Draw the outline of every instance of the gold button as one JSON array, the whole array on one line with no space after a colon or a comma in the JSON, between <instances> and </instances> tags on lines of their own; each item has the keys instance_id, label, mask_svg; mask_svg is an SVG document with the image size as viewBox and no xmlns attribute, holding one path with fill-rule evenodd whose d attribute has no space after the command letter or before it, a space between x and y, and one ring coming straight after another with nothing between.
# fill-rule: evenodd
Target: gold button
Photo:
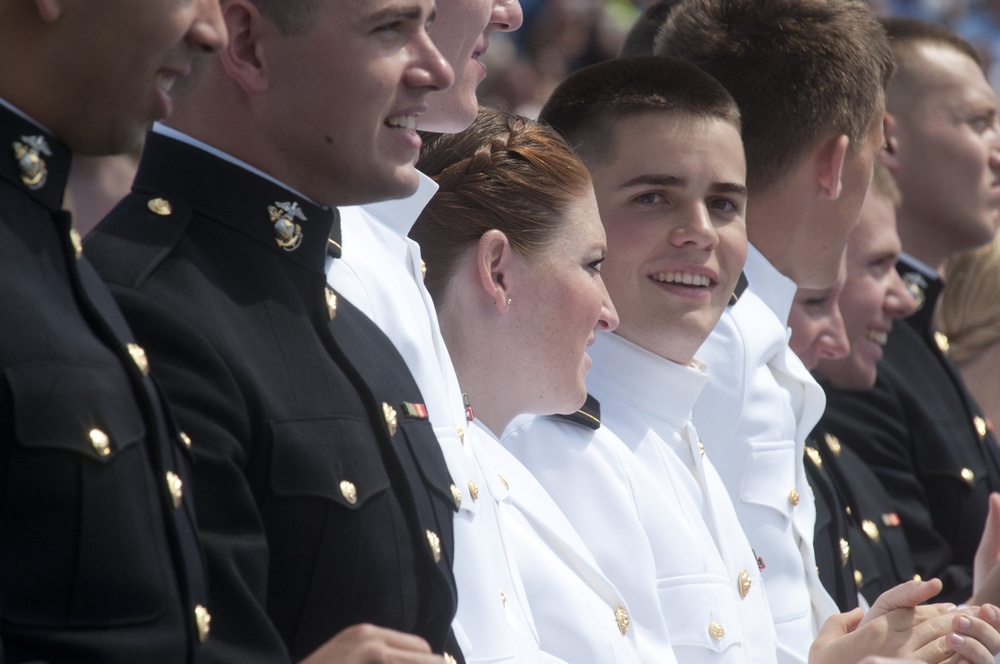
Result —
<instances>
[{"instance_id":1,"label":"gold button","mask_svg":"<svg viewBox=\"0 0 1000 664\"><path fill-rule=\"evenodd\" d=\"M475 482L474 483L471 479L468 483L468 487L470 491L470 494L473 500L476 501L478 500L479 492L478 487Z\"/></svg>"},{"instance_id":2,"label":"gold button","mask_svg":"<svg viewBox=\"0 0 1000 664\"><path fill-rule=\"evenodd\" d=\"M462 496L461 492L455 484L451 484L450 488L456 508L460 508L462 500Z\"/></svg>"},{"instance_id":3,"label":"gold button","mask_svg":"<svg viewBox=\"0 0 1000 664\"><path fill-rule=\"evenodd\" d=\"M426 530L425 532L428 544L433 555L435 562L440 562L441 558L441 549L439 536L431 530Z\"/></svg>"},{"instance_id":4,"label":"gold button","mask_svg":"<svg viewBox=\"0 0 1000 664\"><path fill-rule=\"evenodd\" d=\"M183 484L178 475L171 471L166 473L166 478L168 490L171 496L174 508L179 508L181 505L183 494Z\"/></svg>"},{"instance_id":5,"label":"gold button","mask_svg":"<svg viewBox=\"0 0 1000 664\"><path fill-rule=\"evenodd\" d=\"M618 607L615 611L615 617L620 632L622 636L625 636L630 626L630 616L624 607Z\"/></svg>"},{"instance_id":6,"label":"gold button","mask_svg":"<svg viewBox=\"0 0 1000 664\"><path fill-rule=\"evenodd\" d=\"M465 434L462 428L456 426L456 430L458 434L461 444L464 445L465 441Z\"/></svg>"},{"instance_id":7,"label":"gold button","mask_svg":"<svg viewBox=\"0 0 1000 664\"><path fill-rule=\"evenodd\" d=\"M188 448L191 448L192 442L190 438L187 434L183 432L179 432L178 436L183 445Z\"/></svg>"},{"instance_id":8,"label":"gold button","mask_svg":"<svg viewBox=\"0 0 1000 664\"><path fill-rule=\"evenodd\" d=\"M505 593L501 590L500 589L499 593L502 604L505 608L506 602L506 598Z\"/></svg>"},{"instance_id":9,"label":"gold button","mask_svg":"<svg viewBox=\"0 0 1000 664\"><path fill-rule=\"evenodd\" d=\"M127 349L133 361L143 376L147 376L149 373L149 363L144 349L135 343L127 343Z\"/></svg>"},{"instance_id":10,"label":"gold button","mask_svg":"<svg viewBox=\"0 0 1000 664\"><path fill-rule=\"evenodd\" d=\"M328 315L331 321L335 318L337 310L337 297L335 292L328 287L325 292L326 294L326 303Z\"/></svg>"},{"instance_id":11,"label":"gold button","mask_svg":"<svg viewBox=\"0 0 1000 664\"><path fill-rule=\"evenodd\" d=\"M914 574L913 579L913 580L918 581L922 581L922 576L919 574Z\"/></svg>"},{"instance_id":12,"label":"gold button","mask_svg":"<svg viewBox=\"0 0 1000 664\"><path fill-rule=\"evenodd\" d=\"M975 474L971 469L967 468L963 468L961 472L961 476L964 481L971 487L974 483L975 479Z\"/></svg>"},{"instance_id":13,"label":"gold button","mask_svg":"<svg viewBox=\"0 0 1000 664\"><path fill-rule=\"evenodd\" d=\"M697 445L701 456L704 457L705 455L705 448L702 442L700 440Z\"/></svg>"},{"instance_id":14,"label":"gold button","mask_svg":"<svg viewBox=\"0 0 1000 664\"><path fill-rule=\"evenodd\" d=\"M345 480L340 482L340 490L345 500L351 505L357 504L357 494L355 485L349 481Z\"/></svg>"},{"instance_id":15,"label":"gold button","mask_svg":"<svg viewBox=\"0 0 1000 664\"><path fill-rule=\"evenodd\" d=\"M838 437L830 433L826 433L824 436L825 441L828 447L835 456L839 456L841 453L841 443Z\"/></svg>"},{"instance_id":16,"label":"gold button","mask_svg":"<svg viewBox=\"0 0 1000 664\"><path fill-rule=\"evenodd\" d=\"M742 598L744 598L748 595L751 588L752 582L746 570L741 570L738 576L738 589Z\"/></svg>"},{"instance_id":17,"label":"gold button","mask_svg":"<svg viewBox=\"0 0 1000 664\"><path fill-rule=\"evenodd\" d=\"M89 436L94 450L101 456L105 457L111 454L110 445L110 439L102 430L95 428L89 431Z\"/></svg>"},{"instance_id":18,"label":"gold button","mask_svg":"<svg viewBox=\"0 0 1000 664\"><path fill-rule=\"evenodd\" d=\"M172 212L172 207L168 200L161 198L153 198L148 201L147 204L148 209L159 216L169 216Z\"/></svg>"},{"instance_id":19,"label":"gold button","mask_svg":"<svg viewBox=\"0 0 1000 664\"><path fill-rule=\"evenodd\" d=\"M83 251L81 237L79 233L75 228L70 228L70 237L71 243L74 249L75 257L78 261L81 257Z\"/></svg>"},{"instance_id":20,"label":"gold button","mask_svg":"<svg viewBox=\"0 0 1000 664\"><path fill-rule=\"evenodd\" d=\"M789 492L788 499L789 503L793 506L797 506L800 501L800 495L797 489L793 489Z\"/></svg>"},{"instance_id":21,"label":"gold button","mask_svg":"<svg viewBox=\"0 0 1000 664\"><path fill-rule=\"evenodd\" d=\"M821 469L822 467L823 461L819 451L816 449L807 445L804 449L806 454L817 468Z\"/></svg>"},{"instance_id":22,"label":"gold button","mask_svg":"<svg viewBox=\"0 0 1000 664\"><path fill-rule=\"evenodd\" d=\"M934 332L934 338L935 342L942 354L946 355L949 353L950 345L948 337L944 334L938 331Z\"/></svg>"},{"instance_id":23,"label":"gold button","mask_svg":"<svg viewBox=\"0 0 1000 664\"><path fill-rule=\"evenodd\" d=\"M209 638L211 623L211 616L205 607L201 605L197 605L194 610L198 634L199 643L203 643Z\"/></svg>"},{"instance_id":24,"label":"gold button","mask_svg":"<svg viewBox=\"0 0 1000 664\"><path fill-rule=\"evenodd\" d=\"M858 570L854 570L854 579L855 583L858 588L862 587L864 581L863 574Z\"/></svg>"},{"instance_id":25,"label":"gold button","mask_svg":"<svg viewBox=\"0 0 1000 664\"><path fill-rule=\"evenodd\" d=\"M717 641L721 640L725 637L725 632L723 626L717 622L714 621L709 624L708 628L708 632L711 638Z\"/></svg>"},{"instance_id":26,"label":"gold button","mask_svg":"<svg viewBox=\"0 0 1000 664\"><path fill-rule=\"evenodd\" d=\"M877 542L880 540L880 535L876 524L872 520L864 519L861 525L862 529L865 533L872 541Z\"/></svg>"},{"instance_id":27,"label":"gold button","mask_svg":"<svg viewBox=\"0 0 1000 664\"><path fill-rule=\"evenodd\" d=\"M846 566L849 559L850 551L850 546L848 541L844 538L840 538L839 542L840 546L842 566Z\"/></svg>"},{"instance_id":28,"label":"gold button","mask_svg":"<svg viewBox=\"0 0 1000 664\"><path fill-rule=\"evenodd\" d=\"M384 418L390 437L394 436L396 432L398 423L396 410L385 402L382 406Z\"/></svg>"},{"instance_id":29,"label":"gold button","mask_svg":"<svg viewBox=\"0 0 1000 664\"><path fill-rule=\"evenodd\" d=\"M425 261L421 258L421 273L422 279L426 280L427 269Z\"/></svg>"},{"instance_id":30,"label":"gold button","mask_svg":"<svg viewBox=\"0 0 1000 664\"><path fill-rule=\"evenodd\" d=\"M457 660L452 656L448 653L446 651L443 655L443 656L445 663L446 664L457 664Z\"/></svg>"},{"instance_id":31,"label":"gold button","mask_svg":"<svg viewBox=\"0 0 1000 664\"><path fill-rule=\"evenodd\" d=\"M985 419L980 416L975 416L973 422L975 428L980 440L984 439L988 431L987 423L986 423Z\"/></svg>"},{"instance_id":32,"label":"gold button","mask_svg":"<svg viewBox=\"0 0 1000 664\"><path fill-rule=\"evenodd\" d=\"M509 485L507 481L503 476L498 474L498 477L500 481L503 485L505 489L509 491Z\"/></svg>"}]
</instances>

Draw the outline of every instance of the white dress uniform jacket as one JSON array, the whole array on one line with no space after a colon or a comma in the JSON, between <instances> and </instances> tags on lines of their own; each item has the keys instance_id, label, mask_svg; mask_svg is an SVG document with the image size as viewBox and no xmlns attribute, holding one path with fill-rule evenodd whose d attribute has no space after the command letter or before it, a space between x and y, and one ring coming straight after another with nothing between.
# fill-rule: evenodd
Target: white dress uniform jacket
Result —
<instances>
[{"instance_id":1,"label":"white dress uniform jacket","mask_svg":"<svg viewBox=\"0 0 1000 664\"><path fill-rule=\"evenodd\" d=\"M694 420L708 455L728 489L747 538L762 563L762 576L775 620L779 662L806 662L809 648L822 622L836 611L836 605L819 581L812 542L816 509L807 483L803 462L805 439L818 421L826 404L823 391L788 346L787 319L796 290L795 284L781 274L751 245L745 269L750 285L734 306L729 307L697 355L711 368L710 379L694 407Z\"/></svg>"},{"instance_id":2,"label":"white dress uniform jacket","mask_svg":"<svg viewBox=\"0 0 1000 664\"><path fill-rule=\"evenodd\" d=\"M594 430L553 418L521 419L508 428L503 441L539 478L570 518L610 578L626 596L638 631L644 662L664 661L656 651L669 641L679 662L775 662L775 629L752 551L737 521L732 504L717 474L701 453L690 417L691 406L708 378L702 370L670 363L613 334L600 336L590 351L595 364L588 377L588 387L601 404L602 426Z\"/></svg>"},{"instance_id":3,"label":"white dress uniform jacket","mask_svg":"<svg viewBox=\"0 0 1000 664\"><path fill-rule=\"evenodd\" d=\"M455 554L454 573L460 598L454 628L467 662L524 662L559 661L542 650L557 637L547 633L545 611L529 609L524 580L539 577L531 574L535 558L519 559L514 554L523 548L512 546L501 503L513 501L499 477L520 475L517 467L496 468L488 448L491 436L469 422L454 368L442 336L432 299L423 284L423 271L419 245L406 235L438 186L422 174L418 192L406 199L340 209L343 246L341 259L327 262L327 281L382 329L403 356L422 393L429 416L454 481L454 490L460 510L455 518ZM613 614L621 598L613 598L600 625L580 619L574 647L595 643L595 659L579 658L570 662L631 661L606 657L608 632L622 642ZM546 585L548 594L587 593L578 580L566 586ZM597 580L597 592L608 594L598 572L585 580ZM551 517L551 511L539 500L541 524ZM566 600L562 610L574 616L570 607L576 599ZM534 503L524 499L525 511ZM524 576L518 565L527 568Z\"/></svg>"}]
</instances>

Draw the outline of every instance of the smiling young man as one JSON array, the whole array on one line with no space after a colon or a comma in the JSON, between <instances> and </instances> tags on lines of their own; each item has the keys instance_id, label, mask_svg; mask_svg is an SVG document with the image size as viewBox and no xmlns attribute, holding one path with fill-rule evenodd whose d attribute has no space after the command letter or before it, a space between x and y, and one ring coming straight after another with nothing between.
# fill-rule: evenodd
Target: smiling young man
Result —
<instances>
[{"instance_id":1,"label":"smiling young man","mask_svg":"<svg viewBox=\"0 0 1000 664\"><path fill-rule=\"evenodd\" d=\"M834 389L829 390L825 426L872 467L896 502L899 521L911 547L918 574L943 578L946 597L963 602L970 594L974 559L988 511L988 494L1000 489L1000 457L996 440L947 355L947 340L935 331L931 322L942 283L937 272L949 256L988 242L994 235L1000 213L1000 139L996 95L987 82L976 51L947 28L910 20L885 20L899 70L887 92L887 147L881 159L895 178L903 197L896 216L903 254L896 268L916 298L916 312L889 332L888 315L875 315L854 332L858 347L844 363L819 367Z\"/></svg>"},{"instance_id":2,"label":"smiling young man","mask_svg":"<svg viewBox=\"0 0 1000 664\"><path fill-rule=\"evenodd\" d=\"M690 418L692 404L707 380L706 368L694 355L738 287L747 245L743 217L747 202L736 104L720 85L695 67L663 57L616 60L580 70L561 83L543 109L541 117L563 132L590 168L610 250L600 272L613 299L617 296L622 323L614 334L600 335L589 351L594 362L586 383L594 398L575 416L516 419L506 430L502 443L523 461L556 500L627 601L643 662L775 662L776 644L772 613L754 556L723 484L703 452ZM857 661L864 652L901 653L877 634L895 618L878 610L868 616L883 626L864 625L840 639L859 622L860 614L845 614L829 620L814 648L812 663ZM907 649L921 643L943 645L943 628L952 621L938 606L934 619L915 628ZM897 606L934 593L937 583L894 590ZM994 648L992 627L983 639ZM976 657L992 660L982 649Z\"/></svg>"},{"instance_id":3,"label":"smiling young man","mask_svg":"<svg viewBox=\"0 0 1000 664\"><path fill-rule=\"evenodd\" d=\"M410 195L418 185L414 165L421 143L411 120L425 110L427 95L450 86L455 75L426 33L435 13L431 0L318 1L228 0L221 9L231 40L219 57L204 59L178 95L176 112L169 126L157 126L148 137L132 194L88 237L87 250L146 345L151 364L161 369L160 382L189 436L196 461L192 484L208 568L217 662L452 662L462 658L451 630L457 599L452 571L454 499L447 470L412 377L392 345L367 318L326 285L324 265L331 236L339 237L334 206Z\"/></svg>"},{"instance_id":4,"label":"smiling young man","mask_svg":"<svg viewBox=\"0 0 1000 664\"><path fill-rule=\"evenodd\" d=\"M823 412L824 394L788 346L787 318L797 287L826 288L835 281L846 241L870 182L874 160L882 145L883 90L894 68L888 42L869 6L848 0L691 0L673 10L658 37L656 52L690 61L720 81L737 101L741 112L747 161L747 183L752 200L746 220L750 245L745 271L750 286L738 303L726 312L698 355L714 370L694 409L694 420L734 502L741 523L759 557L776 624L781 660L803 662L820 623L837 608L816 575L813 542L815 512L803 465L803 441Z\"/></svg>"},{"instance_id":5,"label":"smiling young man","mask_svg":"<svg viewBox=\"0 0 1000 664\"><path fill-rule=\"evenodd\" d=\"M211 662L205 577L189 499L173 501L167 486L190 479L187 450L148 373L147 361L107 290L79 251L79 238L62 208L72 152L98 156L124 152L136 146L147 124L170 112L169 84L186 72L197 52L219 50L226 40L217 0L85 1L0 0L0 225L0 474L3 488L0 507L0 660L122 664L141 662L156 664Z\"/></svg>"}]
</instances>

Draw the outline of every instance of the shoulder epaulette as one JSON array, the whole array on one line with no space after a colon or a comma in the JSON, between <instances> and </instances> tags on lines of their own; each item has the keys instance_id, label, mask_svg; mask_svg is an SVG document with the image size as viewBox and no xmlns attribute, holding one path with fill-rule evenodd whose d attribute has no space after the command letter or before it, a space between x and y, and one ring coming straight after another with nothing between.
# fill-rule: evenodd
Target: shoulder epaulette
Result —
<instances>
[{"instance_id":1,"label":"shoulder epaulette","mask_svg":"<svg viewBox=\"0 0 1000 664\"><path fill-rule=\"evenodd\" d=\"M732 306L736 304L748 286L748 280L743 272L741 273L733 293L727 306Z\"/></svg>"},{"instance_id":2,"label":"shoulder epaulette","mask_svg":"<svg viewBox=\"0 0 1000 664\"><path fill-rule=\"evenodd\" d=\"M575 412L570 414L562 414L554 415L553 417L579 425L589 429L595 430L599 429L601 425L600 412L600 405L597 399L588 393L585 404L581 408Z\"/></svg>"},{"instance_id":3,"label":"shoulder epaulette","mask_svg":"<svg viewBox=\"0 0 1000 664\"><path fill-rule=\"evenodd\" d=\"M153 193L134 191L116 206L94 231L84 240L85 253L96 266L101 276L106 282L132 287L138 286L157 266L173 247L184 232L192 215L191 207L183 200L177 197L164 198Z\"/></svg>"}]
</instances>

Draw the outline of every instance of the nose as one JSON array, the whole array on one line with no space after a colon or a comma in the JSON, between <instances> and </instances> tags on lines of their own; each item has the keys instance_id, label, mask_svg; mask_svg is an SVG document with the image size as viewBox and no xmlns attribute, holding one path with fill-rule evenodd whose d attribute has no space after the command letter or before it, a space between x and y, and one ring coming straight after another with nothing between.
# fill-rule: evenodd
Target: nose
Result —
<instances>
[{"instance_id":1,"label":"nose","mask_svg":"<svg viewBox=\"0 0 1000 664\"><path fill-rule=\"evenodd\" d=\"M454 82L454 70L434 44L426 30L421 28L420 34L415 37L413 59L408 69L405 79L406 86L414 88L426 88L426 92L448 89Z\"/></svg>"},{"instance_id":2,"label":"nose","mask_svg":"<svg viewBox=\"0 0 1000 664\"><path fill-rule=\"evenodd\" d=\"M596 327L597 331L612 332L618 327L620 321L616 309L606 288L602 279L601 283L602 295L602 304L600 316Z\"/></svg>"},{"instance_id":3,"label":"nose","mask_svg":"<svg viewBox=\"0 0 1000 664\"><path fill-rule=\"evenodd\" d=\"M522 9L518 0L495 0L487 29L487 34L494 31L501 32L511 32L516 30L522 25L523 19L523 14Z\"/></svg>"},{"instance_id":4,"label":"nose","mask_svg":"<svg viewBox=\"0 0 1000 664\"><path fill-rule=\"evenodd\" d=\"M917 304L915 299L906 285L896 271L892 270L890 276L891 282L887 290L884 303L884 310L891 316L895 318L905 318L913 314L917 308Z\"/></svg>"},{"instance_id":5,"label":"nose","mask_svg":"<svg viewBox=\"0 0 1000 664\"><path fill-rule=\"evenodd\" d=\"M689 218L671 232L671 239L676 246L688 245L700 249L711 249L718 245L718 234L707 207L703 204L697 204L692 211Z\"/></svg>"},{"instance_id":6,"label":"nose","mask_svg":"<svg viewBox=\"0 0 1000 664\"><path fill-rule=\"evenodd\" d=\"M219 0L196 0L194 8L197 13L185 40L195 49L208 53L219 51L227 44L227 32L221 9Z\"/></svg>"},{"instance_id":7,"label":"nose","mask_svg":"<svg viewBox=\"0 0 1000 664\"><path fill-rule=\"evenodd\" d=\"M834 306L828 315L826 328L817 341L819 354L822 359L834 360L841 359L848 356L850 352L850 346L844 322L838 305Z\"/></svg>"}]
</instances>

